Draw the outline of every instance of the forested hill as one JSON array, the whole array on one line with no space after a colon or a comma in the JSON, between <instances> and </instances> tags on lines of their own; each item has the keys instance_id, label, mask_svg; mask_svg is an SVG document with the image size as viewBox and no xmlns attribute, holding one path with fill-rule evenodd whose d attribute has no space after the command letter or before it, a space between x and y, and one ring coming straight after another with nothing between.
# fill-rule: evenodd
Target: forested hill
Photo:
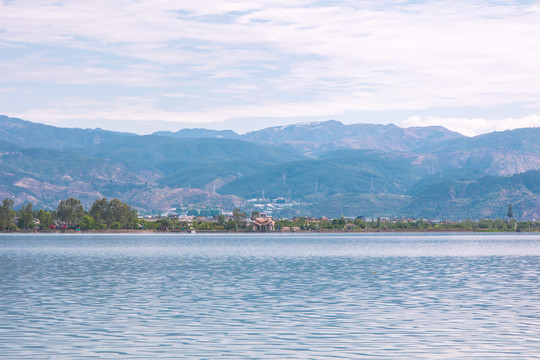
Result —
<instances>
[{"instance_id":1,"label":"forested hill","mask_svg":"<svg viewBox=\"0 0 540 360\"><path fill-rule=\"evenodd\" d=\"M0 198L13 198L17 206L30 202L36 207L55 208L59 200L75 195L86 207L99 197L118 198L141 210L162 210L172 208L221 208L227 211L239 207L248 210L254 204L245 200L265 197L263 203L278 198L285 199L287 206L264 208L276 216L313 215L334 217L345 216L400 216L460 218L501 217L509 202L514 204L516 219L540 217L540 193L531 183L539 183L540 157L540 128L521 129L487 134L471 138L437 127L400 128L394 125L357 124L347 125L333 121L274 127L241 135L232 132L201 129L184 129L179 132L163 132L145 136L94 129L66 129L0 116Z\"/></svg>"},{"instance_id":2,"label":"forested hill","mask_svg":"<svg viewBox=\"0 0 540 360\"><path fill-rule=\"evenodd\" d=\"M168 136L180 138L191 137L206 137L239 139L260 144L272 145L295 150L310 155L317 155L342 149L372 149L388 151L412 151L420 147L431 146L452 139L464 139L463 135L448 130L441 126L401 128L395 125L363 124L355 124L347 125L335 120L294 124L285 126L273 127L251 132L241 135L231 131L217 131L201 129L184 129L175 133L169 132L159 132L154 135Z\"/></svg>"},{"instance_id":3,"label":"forested hill","mask_svg":"<svg viewBox=\"0 0 540 360\"><path fill-rule=\"evenodd\" d=\"M134 134L124 133L95 129L63 128L26 121L19 119L0 115L0 140L15 143L23 147L39 147L55 149L62 149L76 147L80 147L107 142L113 142L128 136L137 136Z\"/></svg>"}]
</instances>

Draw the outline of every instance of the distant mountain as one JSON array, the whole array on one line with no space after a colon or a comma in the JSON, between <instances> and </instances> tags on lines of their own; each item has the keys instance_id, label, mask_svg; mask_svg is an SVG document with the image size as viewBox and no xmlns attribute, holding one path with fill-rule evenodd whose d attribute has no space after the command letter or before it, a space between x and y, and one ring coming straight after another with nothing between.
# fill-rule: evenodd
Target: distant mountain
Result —
<instances>
[{"instance_id":1,"label":"distant mountain","mask_svg":"<svg viewBox=\"0 0 540 360\"><path fill-rule=\"evenodd\" d=\"M448 219L485 218L505 218L508 204L512 204L514 215L517 219L540 219L540 171L530 171L508 177L500 176L488 176L472 180L457 180L440 182L426 187L414 195L407 204L402 207L399 212L403 215L430 218Z\"/></svg>"},{"instance_id":2,"label":"distant mountain","mask_svg":"<svg viewBox=\"0 0 540 360\"><path fill-rule=\"evenodd\" d=\"M132 168L138 171L132 171L122 162L114 160L88 156L82 153L77 153L72 150L60 150L40 148L22 148L16 144L0 141L0 200L4 198L15 198L16 206L30 202L37 208L55 208L59 200L72 196L79 198L86 207L90 206L95 199L103 197L118 198L140 209L164 210L171 207L191 205L205 207L220 205L228 207L236 207L241 205L241 199L234 196L222 196L206 190L172 187L158 184L148 179L157 171L151 167Z\"/></svg>"},{"instance_id":3,"label":"distant mountain","mask_svg":"<svg viewBox=\"0 0 540 360\"><path fill-rule=\"evenodd\" d=\"M152 135L160 136L164 136L176 138L217 138L238 139L242 139L242 136L231 130L224 130L222 131L197 128L193 129L183 129L177 132L165 131L154 132Z\"/></svg>"},{"instance_id":4,"label":"distant mountain","mask_svg":"<svg viewBox=\"0 0 540 360\"><path fill-rule=\"evenodd\" d=\"M180 138L226 138L243 140L259 144L272 145L301 152L313 156L342 149L370 149L388 151L412 151L420 147L435 145L447 140L466 138L462 135L448 130L441 126L401 128L395 125L359 124L346 125L338 121L329 120L321 122L301 123L284 126L272 127L239 135L232 131L220 131L201 129L185 129L175 133L169 132L159 132L152 134Z\"/></svg>"},{"instance_id":5,"label":"distant mountain","mask_svg":"<svg viewBox=\"0 0 540 360\"><path fill-rule=\"evenodd\" d=\"M37 207L55 207L59 200L71 196L79 197L88 207L97 197L116 197L141 209L161 210L173 207L222 207L229 210L246 205L245 199L283 197L296 203L280 213L285 215L348 216L410 216L432 218L502 217L509 202L513 204L516 218L525 219L538 216L540 157L540 128L522 129L487 134L469 138L439 127L400 128L394 125L357 124L345 125L337 121L330 121L269 128L240 135L233 132L201 129L185 129L176 133L162 132L145 136L99 130L66 129L33 123L4 116L0 118L0 198L15 198L17 206L30 201Z\"/></svg>"},{"instance_id":6,"label":"distant mountain","mask_svg":"<svg viewBox=\"0 0 540 360\"><path fill-rule=\"evenodd\" d=\"M238 179L251 175L271 166L271 164L260 162L251 159L242 161L214 161L198 163L186 163L185 166L177 168L175 172L167 175L157 180L157 183L166 186L173 187L198 188L210 191L218 190L220 193L220 188L226 184Z\"/></svg>"},{"instance_id":7,"label":"distant mountain","mask_svg":"<svg viewBox=\"0 0 540 360\"><path fill-rule=\"evenodd\" d=\"M238 161L261 164L273 164L301 159L303 155L287 150L252 143L244 141L228 139L198 138L177 139L152 135L125 138L113 143L105 143L84 148L77 151L93 157L113 160L122 164L133 171L141 174L150 172L149 180L153 180L176 173L197 165L214 163L218 165L227 162Z\"/></svg>"},{"instance_id":8,"label":"distant mountain","mask_svg":"<svg viewBox=\"0 0 540 360\"><path fill-rule=\"evenodd\" d=\"M68 151L40 148L22 148L16 145L0 141L0 198L15 197L17 206L23 202L31 202L38 207L55 208L58 200L71 196L79 197L84 203L90 203L98 197L107 196L119 197L125 191L144 186L145 182L142 178L126 170L113 162L72 153Z\"/></svg>"},{"instance_id":9,"label":"distant mountain","mask_svg":"<svg viewBox=\"0 0 540 360\"><path fill-rule=\"evenodd\" d=\"M492 175L510 175L540 169L540 128L524 128L480 135L475 137L449 140L437 145L425 146L417 151L426 154L430 154L435 157L440 169L466 168L479 170Z\"/></svg>"},{"instance_id":10,"label":"distant mountain","mask_svg":"<svg viewBox=\"0 0 540 360\"><path fill-rule=\"evenodd\" d=\"M401 194L428 173L428 169L413 164L412 160L397 155L392 156L387 153L374 151L349 151L330 154L321 159L297 161L278 164L267 168L253 174L231 182L219 189L221 194L235 194L246 198L261 197L262 189L269 198L283 197L308 200L319 200L338 194Z\"/></svg>"},{"instance_id":11,"label":"distant mountain","mask_svg":"<svg viewBox=\"0 0 540 360\"><path fill-rule=\"evenodd\" d=\"M331 120L322 122L303 123L279 127L273 127L244 134L246 140L258 143L275 145L298 150L310 155L317 155L342 149L369 149L387 151L413 151L421 147L433 146L447 140L465 138L460 134L438 126L402 128L394 125L360 124L345 125L338 121Z\"/></svg>"},{"instance_id":12,"label":"distant mountain","mask_svg":"<svg viewBox=\"0 0 540 360\"><path fill-rule=\"evenodd\" d=\"M132 137L136 134L115 132L98 129L61 128L42 124L34 123L11 117L0 115L0 140L2 140L17 144L23 147L35 147L57 149L62 149L76 147L82 147L94 144L117 141L126 137Z\"/></svg>"},{"instance_id":13,"label":"distant mountain","mask_svg":"<svg viewBox=\"0 0 540 360\"><path fill-rule=\"evenodd\" d=\"M540 154L540 141L537 140L540 138L540 127L533 127L531 128L522 128L513 130L499 131L480 135L473 137L464 137L447 140L436 145L425 145L419 150L439 153L445 153L457 151L466 152L489 151L515 151L525 153Z\"/></svg>"},{"instance_id":14,"label":"distant mountain","mask_svg":"<svg viewBox=\"0 0 540 360\"><path fill-rule=\"evenodd\" d=\"M414 196L421 193L431 186L446 183L460 181L470 181L479 179L486 176L485 172L479 170L473 169L466 169L460 168L458 169L454 169L442 171L442 170L438 173L424 177L419 181L409 188L406 193L408 195Z\"/></svg>"}]
</instances>

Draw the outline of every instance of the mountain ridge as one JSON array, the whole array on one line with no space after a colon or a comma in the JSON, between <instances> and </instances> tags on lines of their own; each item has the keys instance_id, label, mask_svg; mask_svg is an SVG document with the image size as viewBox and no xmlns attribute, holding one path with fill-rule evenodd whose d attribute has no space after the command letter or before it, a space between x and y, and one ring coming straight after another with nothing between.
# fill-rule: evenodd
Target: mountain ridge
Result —
<instances>
[{"instance_id":1,"label":"mountain ridge","mask_svg":"<svg viewBox=\"0 0 540 360\"><path fill-rule=\"evenodd\" d=\"M41 147L57 149L61 149L73 147L82 147L93 144L116 141L121 138L128 136L136 136L136 134L110 131L98 128L94 129L64 128L31 122L16 118L0 115L0 140L2 140L17 144L23 147Z\"/></svg>"},{"instance_id":2,"label":"mountain ridge","mask_svg":"<svg viewBox=\"0 0 540 360\"><path fill-rule=\"evenodd\" d=\"M234 132L202 129L184 129L176 139L171 132L157 132L151 135L109 132L101 129L65 129L2 116L0 123L13 125L1 127L0 136L0 198L14 198L17 205L30 201L36 206L54 207L59 200L68 196L79 196L86 205L99 197L117 197L142 210L163 210L172 207L245 207L246 212L251 209L246 199L262 196L281 197L296 204L274 215L377 216L401 215L463 217L500 216L509 201L515 203L516 219L536 216L540 195L535 188L523 187L520 183L540 181L540 145L536 139L540 137L540 128L527 128L491 133L469 138L440 127L421 127L401 128L395 125L361 124L346 125L334 120L272 127L241 135Z\"/></svg>"}]
</instances>

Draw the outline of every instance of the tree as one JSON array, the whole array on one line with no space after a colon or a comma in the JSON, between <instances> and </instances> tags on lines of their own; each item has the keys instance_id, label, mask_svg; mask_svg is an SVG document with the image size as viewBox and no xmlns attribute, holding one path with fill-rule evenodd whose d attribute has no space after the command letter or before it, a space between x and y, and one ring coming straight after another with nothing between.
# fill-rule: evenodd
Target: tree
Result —
<instances>
[{"instance_id":1,"label":"tree","mask_svg":"<svg viewBox=\"0 0 540 360\"><path fill-rule=\"evenodd\" d=\"M116 228L132 228L136 226L137 220L137 211L129 206L118 199L112 199L109 203L108 210L108 214L107 223L110 228L114 223L118 223L119 225L114 224Z\"/></svg>"},{"instance_id":2,"label":"tree","mask_svg":"<svg viewBox=\"0 0 540 360\"><path fill-rule=\"evenodd\" d=\"M118 199L113 199L109 202L106 198L102 198L96 200L91 207L89 213L97 223L107 227L108 228L112 228L114 223L114 228L132 228L136 226L137 222L137 211Z\"/></svg>"},{"instance_id":3,"label":"tree","mask_svg":"<svg viewBox=\"0 0 540 360\"><path fill-rule=\"evenodd\" d=\"M217 225L222 226L224 227L226 222L226 218L225 215L221 214L219 216L218 214L217 221Z\"/></svg>"},{"instance_id":4,"label":"tree","mask_svg":"<svg viewBox=\"0 0 540 360\"><path fill-rule=\"evenodd\" d=\"M244 228L246 227L246 223L245 218L246 220L246 214L241 212L240 211L238 208L233 211L233 213L232 220L235 224L237 228Z\"/></svg>"},{"instance_id":5,"label":"tree","mask_svg":"<svg viewBox=\"0 0 540 360\"><path fill-rule=\"evenodd\" d=\"M513 214L512 207L511 203L508 204L507 216L510 220L511 219L513 218Z\"/></svg>"},{"instance_id":6,"label":"tree","mask_svg":"<svg viewBox=\"0 0 540 360\"><path fill-rule=\"evenodd\" d=\"M20 229L25 230L29 229L33 229L35 225L33 218L33 211L32 204L28 202L27 206L23 205L19 213L18 224L17 224Z\"/></svg>"},{"instance_id":7,"label":"tree","mask_svg":"<svg viewBox=\"0 0 540 360\"><path fill-rule=\"evenodd\" d=\"M14 204L14 200L10 199L4 199L0 208L0 229L7 229L11 230L14 229L15 212L13 208Z\"/></svg>"},{"instance_id":8,"label":"tree","mask_svg":"<svg viewBox=\"0 0 540 360\"><path fill-rule=\"evenodd\" d=\"M253 220L259 217L260 217L260 212L256 210L252 212L251 216L251 220Z\"/></svg>"},{"instance_id":9,"label":"tree","mask_svg":"<svg viewBox=\"0 0 540 360\"><path fill-rule=\"evenodd\" d=\"M48 229L49 227L52 223L52 214L50 211L46 211L42 209L41 208L37 214L37 218L39 221L40 229Z\"/></svg>"},{"instance_id":10,"label":"tree","mask_svg":"<svg viewBox=\"0 0 540 360\"><path fill-rule=\"evenodd\" d=\"M96 223L104 225L107 225L107 219L109 216L108 212L109 204L108 200L106 198L102 198L94 201L89 211L89 215L94 219Z\"/></svg>"},{"instance_id":11,"label":"tree","mask_svg":"<svg viewBox=\"0 0 540 360\"><path fill-rule=\"evenodd\" d=\"M72 197L60 201L57 208L57 216L58 220L65 224L69 229L79 224L84 214L84 210L80 200Z\"/></svg>"},{"instance_id":12,"label":"tree","mask_svg":"<svg viewBox=\"0 0 540 360\"><path fill-rule=\"evenodd\" d=\"M92 229L96 227L96 223L94 218L92 216L88 215L84 215L81 220L80 224L79 224L81 229L85 230Z\"/></svg>"}]
</instances>

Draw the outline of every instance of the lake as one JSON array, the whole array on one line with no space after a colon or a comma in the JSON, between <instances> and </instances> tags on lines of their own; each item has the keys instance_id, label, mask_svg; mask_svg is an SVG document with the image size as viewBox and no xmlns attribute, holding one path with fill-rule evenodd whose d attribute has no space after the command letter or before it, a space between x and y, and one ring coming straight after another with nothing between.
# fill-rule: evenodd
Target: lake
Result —
<instances>
[{"instance_id":1,"label":"lake","mask_svg":"<svg viewBox=\"0 0 540 360\"><path fill-rule=\"evenodd\" d=\"M467 359L540 359L540 234L266 234L68 235L2 234L0 240L0 359L154 359Z\"/></svg>"}]
</instances>

